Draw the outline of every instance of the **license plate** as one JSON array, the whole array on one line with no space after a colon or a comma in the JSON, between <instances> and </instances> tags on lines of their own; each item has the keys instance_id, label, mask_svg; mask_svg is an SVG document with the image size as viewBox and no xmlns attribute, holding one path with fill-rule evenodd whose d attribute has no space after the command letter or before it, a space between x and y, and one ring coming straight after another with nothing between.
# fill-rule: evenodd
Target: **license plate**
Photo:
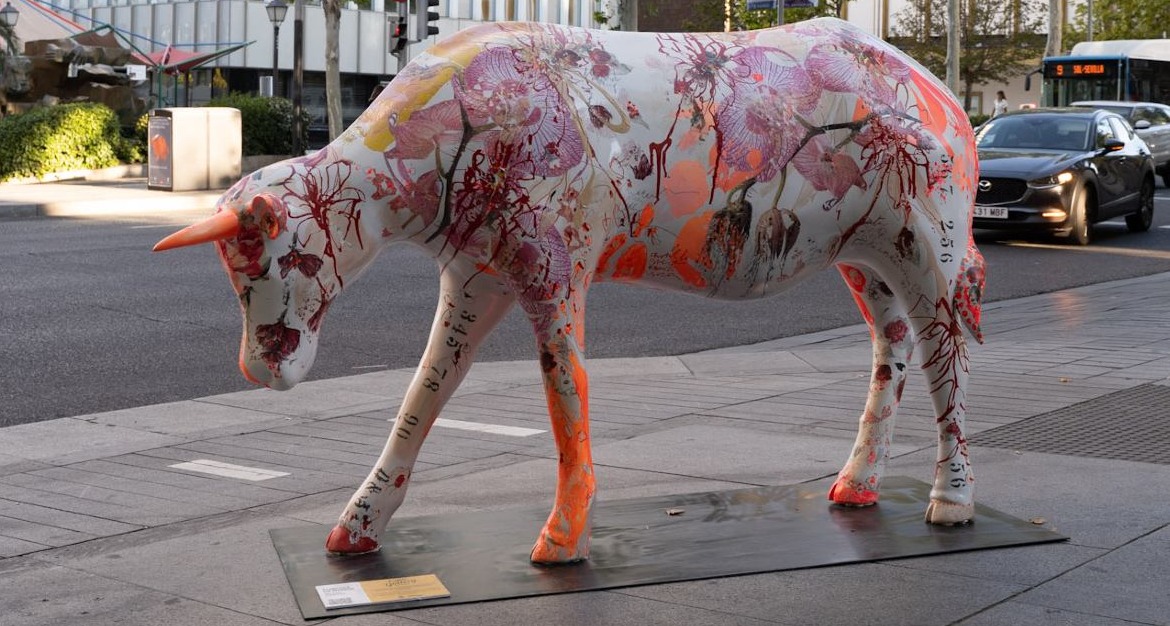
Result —
<instances>
[{"instance_id":1,"label":"license plate","mask_svg":"<svg viewBox=\"0 0 1170 626\"><path fill-rule=\"evenodd\" d=\"M1008 219L1008 209L1004 207L976 206L974 208L974 217L977 218L1004 219Z\"/></svg>"}]
</instances>

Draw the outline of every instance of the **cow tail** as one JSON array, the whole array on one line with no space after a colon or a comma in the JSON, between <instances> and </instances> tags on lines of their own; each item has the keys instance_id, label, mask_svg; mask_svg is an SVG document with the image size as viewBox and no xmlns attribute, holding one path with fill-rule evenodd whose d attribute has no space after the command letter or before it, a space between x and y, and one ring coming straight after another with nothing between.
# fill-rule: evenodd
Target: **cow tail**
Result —
<instances>
[{"instance_id":1,"label":"cow tail","mask_svg":"<svg viewBox=\"0 0 1170 626\"><path fill-rule=\"evenodd\" d=\"M967 251L960 264L960 270L953 298L953 305L964 325L978 343L983 343L983 336L980 324L981 318L981 305L985 282L985 263L981 254L975 246L973 238L968 241Z\"/></svg>"}]
</instances>

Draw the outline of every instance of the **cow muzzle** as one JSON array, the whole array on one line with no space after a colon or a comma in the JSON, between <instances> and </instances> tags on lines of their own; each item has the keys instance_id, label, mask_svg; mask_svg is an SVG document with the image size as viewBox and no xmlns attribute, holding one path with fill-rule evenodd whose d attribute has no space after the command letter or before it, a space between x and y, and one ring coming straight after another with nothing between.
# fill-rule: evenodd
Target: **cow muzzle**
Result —
<instances>
[{"instance_id":1,"label":"cow muzzle","mask_svg":"<svg viewBox=\"0 0 1170 626\"><path fill-rule=\"evenodd\" d=\"M173 233L156 243L152 250L156 252L228 239L237 235L240 229L240 221L238 215L231 211L221 211L202 221L188 226L177 232Z\"/></svg>"}]
</instances>

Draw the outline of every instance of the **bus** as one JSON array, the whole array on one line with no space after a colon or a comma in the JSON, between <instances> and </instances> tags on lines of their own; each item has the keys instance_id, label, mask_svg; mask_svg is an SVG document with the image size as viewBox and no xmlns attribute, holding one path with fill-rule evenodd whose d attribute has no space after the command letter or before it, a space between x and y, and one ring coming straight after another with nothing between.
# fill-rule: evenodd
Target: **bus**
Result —
<instances>
[{"instance_id":1,"label":"bus","mask_svg":"<svg viewBox=\"0 0 1170 626\"><path fill-rule=\"evenodd\" d=\"M1075 45L1069 55L1043 58L1041 70L1043 78L1041 93L1042 106L1067 106L1073 102L1091 100L1140 101L1170 104L1170 39L1152 39L1148 40L1122 40L1081 42Z\"/></svg>"}]
</instances>

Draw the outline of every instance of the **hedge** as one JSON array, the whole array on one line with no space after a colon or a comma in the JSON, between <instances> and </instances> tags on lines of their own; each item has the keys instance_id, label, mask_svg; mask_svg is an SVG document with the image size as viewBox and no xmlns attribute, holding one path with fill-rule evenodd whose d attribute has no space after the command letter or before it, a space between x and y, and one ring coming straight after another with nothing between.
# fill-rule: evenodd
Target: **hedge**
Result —
<instances>
[{"instance_id":1,"label":"hedge","mask_svg":"<svg viewBox=\"0 0 1170 626\"><path fill-rule=\"evenodd\" d=\"M117 165L122 157L132 157L133 147L121 136L117 115L105 105L94 103L73 103L33 109L23 114L0 118L0 181L18 178L38 178L49 174L73 170L102 168Z\"/></svg>"},{"instance_id":2,"label":"hedge","mask_svg":"<svg viewBox=\"0 0 1170 626\"><path fill-rule=\"evenodd\" d=\"M241 111L242 139L242 151L245 156L260 155L284 155L293 153L293 105L288 99L267 97L237 93L229 95L212 99L204 106L226 107L235 108ZM304 134L301 145L306 145L308 122L308 114L302 112Z\"/></svg>"}]
</instances>

